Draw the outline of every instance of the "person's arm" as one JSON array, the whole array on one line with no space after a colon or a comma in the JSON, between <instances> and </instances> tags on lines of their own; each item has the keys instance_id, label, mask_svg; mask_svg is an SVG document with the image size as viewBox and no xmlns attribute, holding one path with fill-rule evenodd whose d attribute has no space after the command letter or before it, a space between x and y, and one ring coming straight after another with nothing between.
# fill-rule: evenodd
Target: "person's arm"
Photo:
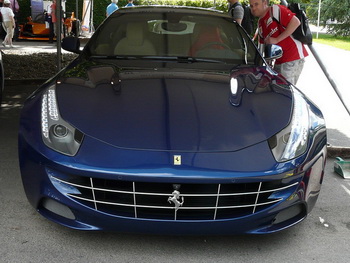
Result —
<instances>
[{"instance_id":1,"label":"person's arm","mask_svg":"<svg viewBox=\"0 0 350 263\"><path fill-rule=\"evenodd\" d=\"M238 5L240 6L236 6L235 8L231 9L231 15L235 21L241 25L243 18L244 14L244 10L242 6Z\"/></svg>"},{"instance_id":2,"label":"person's arm","mask_svg":"<svg viewBox=\"0 0 350 263\"><path fill-rule=\"evenodd\" d=\"M282 33L277 37L276 38L272 37L268 37L265 39L265 43L268 44L276 44L280 42L292 34L300 24L300 20L295 16L294 15L288 24L288 25Z\"/></svg>"}]
</instances>

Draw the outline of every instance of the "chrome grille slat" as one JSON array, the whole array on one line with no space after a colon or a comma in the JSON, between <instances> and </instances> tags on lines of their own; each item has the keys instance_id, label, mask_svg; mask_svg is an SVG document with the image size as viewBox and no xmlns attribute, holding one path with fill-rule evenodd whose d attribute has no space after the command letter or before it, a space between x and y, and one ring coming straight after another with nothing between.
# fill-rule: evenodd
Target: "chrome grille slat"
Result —
<instances>
[{"instance_id":1,"label":"chrome grille slat","mask_svg":"<svg viewBox=\"0 0 350 263\"><path fill-rule=\"evenodd\" d=\"M134 208L134 212L135 218L137 218L137 214L136 199L136 195L135 182L133 182L133 190L134 194L133 192L134 205L135 204Z\"/></svg>"},{"instance_id":2,"label":"chrome grille slat","mask_svg":"<svg viewBox=\"0 0 350 263\"><path fill-rule=\"evenodd\" d=\"M139 208L153 208L170 209L174 209L174 207L156 206L136 205L127 204L111 202L101 201L96 200L96 201L88 199L73 195L69 194L67 194L68 196L85 201L95 203L105 204L119 206L125 206ZM277 199L272 201L263 203L247 205L229 206L224 206L216 207L218 206L206 207L203 206L199 207L180 207L179 210L201 209L226 209L237 208L248 207L261 206L276 203L282 200L283 199Z\"/></svg>"},{"instance_id":3,"label":"chrome grille slat","mask_svg":"<svg viewBox=\"0 0 350 263\"><path fill-rule=\"evenodd\" d=\"M283 198L278 197L270 198L271 194L286 190L297 185L300 182L294 182L285 186L279 181L247 183L245 184L213 184L209 185L205 184L183 184L179 196L185 200L183 206L175 207L174 203L168 202L167 198L172 197L172 184L162 183L153 183L133 182L113 180L76 176L59 177L51 175L50 178L58 190L62 186L62 192L66 195L78 202L81 202L93 209L114 215L127 217L138 218L172 220L215 220L231 218L252 214L257 212L283 200Z\"/></svg>"},{"instance_id":4,"label":"chrome grille slat","mask_svg":"<svg viewBox=\"0 0 350 263\"><path fill-rule=\"evenodd\" d=\"M223 194L219 194L221 196L221 197L226 196L253 195L258 194L275 192L290 188L291 187L298 184L298 182L292 184L287 186L269 190L249 192L239 193ZM134 192L132 191L126 191L114 190L102 188L95 187L94 190L97 191L104 191L114 193L134 194ZM54 179L66 184L77 187L79 187L92 190L92 187L71 183L67 181L62 180L56 177L54 177ZM207 197L209 196L216 197L218 194L185 194L181 194L181 196L188 197ZM139 192L135 192L135 194L140 195L152 195L165 196L167 197L171 194L167 193L155 193Z\"/></svg>"},{"instance_id":5,"label":"chrome grille slat","mask_svg":"<svg viewBox=\"0 0 350 263\"><path fill-rule=\"evenodd\" d=\"M97 208L96 198L95 197L95 193L93 185L93 180L94 179L90 178L91 189L92 191L93 199L95 210L99 210Z\"/></svg>"},{"instance_id":6,"label":"chrome grille slat","mask_svg":"<svg viewBox=\"0 0 350 263\"><path fill-rule=\"evenodd\" d=\"M253 210L253 215L255 212L257 203L258 203L259 196L262 183L261 181L259 184L258 195L257 193L256 198Z\"/></svg>"},{"instance_id":7,"label":"chrome grille slat","mask_svg":"<svg viewBox=\"0 0 350 263\"><path fill-rule=\"evenodd\" d=\"M213 220L216 220L217 212L218 202L219 204L220 190L221 184L218 184L218 188L216 200L216 205L215 209L214 216Z\"/></svg>"}]
</instances>

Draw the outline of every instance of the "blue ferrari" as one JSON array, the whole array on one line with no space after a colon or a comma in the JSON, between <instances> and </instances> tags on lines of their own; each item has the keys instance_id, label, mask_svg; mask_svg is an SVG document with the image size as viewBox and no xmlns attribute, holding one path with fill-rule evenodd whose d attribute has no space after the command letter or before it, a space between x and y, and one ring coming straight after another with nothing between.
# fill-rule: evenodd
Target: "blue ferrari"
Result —
<instances>
[{"instance_id":1,"label":"blue ferrari","mask_svg":"<svg viewBox=\"0 0 350 263\"><path fill-rule=\"evenodd\" d=\"M275 46L268 57L263 57L244 29L224 13L212 10L183 7L141 6L132 8L121 8L106 19L82 49L78 38L70 37L63 39L62 48L80 54L74 61L38 89L27 99L21 112L19 134L19 159L23 185L30 204L43 216L57 223L73 229L182 235L264 234L282 230L301 222L313 208L320 192L326 160L326 128L322 113L304 94L272 69L266 61L281 56L281 49Z\"/></svg>"}]
</instances>

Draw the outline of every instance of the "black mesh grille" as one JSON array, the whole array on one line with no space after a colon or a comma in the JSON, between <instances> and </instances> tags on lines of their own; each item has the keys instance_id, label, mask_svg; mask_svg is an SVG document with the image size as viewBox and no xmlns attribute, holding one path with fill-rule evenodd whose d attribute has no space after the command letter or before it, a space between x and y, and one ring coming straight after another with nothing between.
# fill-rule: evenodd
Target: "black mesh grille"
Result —
<instances>
[{"instance_id":1,"label":"black mesh grille","mask_svg":"<svg viewBox=\"0 0 350 263\"><path fill-rule=\"evenodd\" d=\"M272 197L275 192L286 191L293 192L298 182L288 183L283 183L279 180L264 182L223 184L179 184L178 196L174 192L174 185L170 183L151 183L101 179L78 176L65 176L50 176L51 180L57 188L64 187L64 191L60 191L69 196L75 200L96 210L110 214L125 217L170 220L214 220L235 218L252 214L269 207L282 200L282 197Z\"/></svg>"}]
</instances>

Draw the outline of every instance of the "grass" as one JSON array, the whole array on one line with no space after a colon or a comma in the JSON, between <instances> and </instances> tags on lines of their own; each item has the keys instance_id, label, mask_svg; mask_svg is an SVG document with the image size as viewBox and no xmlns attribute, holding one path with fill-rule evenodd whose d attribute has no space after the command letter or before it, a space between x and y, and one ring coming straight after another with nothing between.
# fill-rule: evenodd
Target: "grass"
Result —
<instances>
[{"instance_id":1,"label":"grass","mask_svg":"<svg viewBox=\"0 0 350 263\"><path fill-rule=\"evenodd\" d=\"M332 46L338 48L350 51L350 37L335 36L327 34L319 33L318 39L316 38L316 34L313 34L313 42L318 43L320 43Z\"/></svg>"}]
</instances>

